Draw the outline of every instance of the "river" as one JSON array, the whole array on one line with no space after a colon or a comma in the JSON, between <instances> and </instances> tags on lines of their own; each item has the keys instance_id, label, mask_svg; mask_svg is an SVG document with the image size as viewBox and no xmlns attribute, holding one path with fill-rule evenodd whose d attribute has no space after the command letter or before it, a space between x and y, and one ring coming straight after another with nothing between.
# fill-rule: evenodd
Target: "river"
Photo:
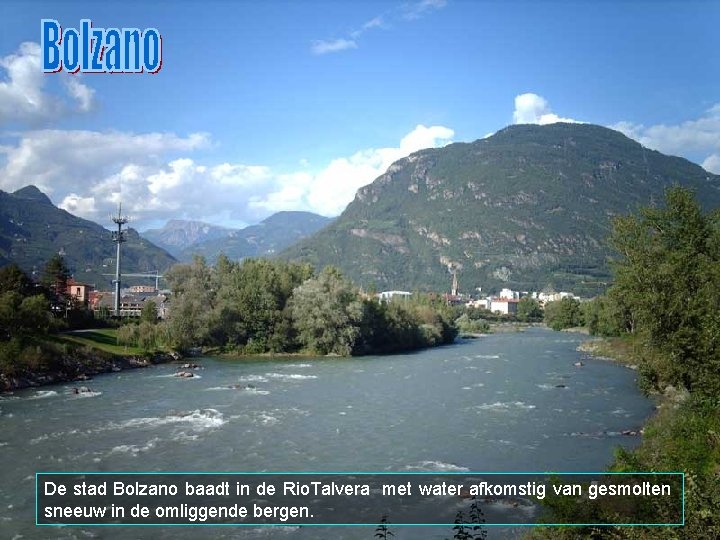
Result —
<instances>
[{"instance_id":1,"label":"river","mask_svg":"<svg viewBox=\"0 0 720 540\"><path fill-rule=\"evenodd\" d=\"M601 470L610 462L615 445L634 446L639 438L620 434L621 430L638 430L655 406L636 389L634 372L610 362L589 358L575 350L585 336L536 328L519 333L499 334L415 353L381 357L232 360L209 358L195 359L202 367L191 380L174 377L177 365L165 365L99 376L90 382L49 386L0 396L0 528L2 538L134 538L172 539L181 538L373 538L374 529L163 527L143 528L35 527L35 471L521 471L536 470L579 471ZM447 538L453 534L449 529L395 529L395 538ZM517 530L490 529L489 538L517 537ZM72 386L88 385L94 392L83 396L72 395ZM583 367L573 365L582 358Z\"/></svg>"}]
</instances>

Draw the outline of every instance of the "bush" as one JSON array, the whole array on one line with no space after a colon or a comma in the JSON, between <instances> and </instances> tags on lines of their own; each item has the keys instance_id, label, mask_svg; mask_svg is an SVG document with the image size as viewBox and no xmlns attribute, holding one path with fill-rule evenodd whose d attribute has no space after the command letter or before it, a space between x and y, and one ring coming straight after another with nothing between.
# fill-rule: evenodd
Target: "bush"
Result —
<instances>
[{"instance_id":1,"label":"bush","mask_svg":"<svg viewBox=\"0 0 720 540\"><path fill-rule=\"evenodd\" d=\"M462 315L457 319L455 321L455 325L460 332L467 333L486 333L490 331L490 325L485 319L471 319L467 313Z\"/></svg>"}]
</instances>

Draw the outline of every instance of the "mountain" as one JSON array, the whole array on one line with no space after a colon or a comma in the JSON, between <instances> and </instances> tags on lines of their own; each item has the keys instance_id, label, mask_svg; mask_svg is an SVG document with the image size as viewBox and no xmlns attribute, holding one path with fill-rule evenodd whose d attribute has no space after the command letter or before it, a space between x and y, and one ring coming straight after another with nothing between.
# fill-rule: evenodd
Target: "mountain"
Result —
<instances>
[{"instance_id":1,"label":"mountain","mask_svg":"<svg viewBox=\"0 0 720 540\"><path fill-rule=\"evenodd\" d=\"M196 244L229 236L235 230L217 226L198 221L180 220L169 220L165 226L159 229L149 229L143 232L142 236L177 257L185 249Z\"/></svg>"},{"instance_id":2,"label":"mountain","mask_svg":"<svg viewBox=\"0 0 720 540\"><path fill-rule=\"evenodd\" d=\"M638 206L662 202L665 188L675 182L693 188L707 209L720 206L720 178L684 159L650 150L616 131L595 125L558 123L549 125L513 125L476 142L451 144L443 148L421 150L392 164L384 174L358 191L355 198L336 221L323 230L280 254L287 259L308 261L318 266L337 265L358 283L384 289L448 291L451 284L450 268L457 271L461 292L492 291L505 286L523 290L546 288L570 289L580 294L591 294L603 288L609 278L606 241L611 217L636 210Z\"/></svg>"},{"instance_id":3,"label":"mountain","mask_svg":"<svg viewBox=\"0 0 720 540\"><path fill-rule=\"evenodd\" d=\"M15 262L27 272L41 274L45 264L51 257L59 252L64 253L65 261L77 281L94 284L100 288L110 288L111 278L102 274L114 272L116 247L111 240L111 232L98 224L75 216L53 205L49 198L34 186L27 186L11 194L0 190L0 265ZM164 270L177 261L172 256L143 238L133 229L127 229L127 241L122 248L123 271L129 273Z\"/></svg>"},{"instance_id":4,"label":"mountain","mask_svg":"<svg viewBox=\"0 0 720 540\"><path fill-rule=\"evenodd\" d=\"M272 215L258 224L238 230L229 230L227 236L203 241L190 246L181 251L178 256L181 260L190 260L194 254L204 256L209 262L213 262L219 253L223 253L231 259L241 259L247 257L273 255L290 246L294 243L315 233L331 222L332 219L309 212L295 211L283 211Z\"/></svg>"}]
</instances>

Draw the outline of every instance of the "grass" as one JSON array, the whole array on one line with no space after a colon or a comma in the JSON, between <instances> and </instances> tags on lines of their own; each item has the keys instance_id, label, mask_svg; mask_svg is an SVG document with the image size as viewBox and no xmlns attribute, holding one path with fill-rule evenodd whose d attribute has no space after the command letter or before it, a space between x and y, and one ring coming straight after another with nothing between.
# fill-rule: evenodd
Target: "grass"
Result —
<instances>
[{"instance_id":1,"label":"grass","mask_svg":"<svg viewBox=\"0 0 720 540\"><path fill-rule=\"evenodd\" d=\"M50 337L51 340L60 343L69 343L77 345L82 345L107 352L114 355L124 356L129 354L136 355L142 355L143 351L138 347L126 346L117 344L117 329L111 328L86 331L77 331L59 334Z\"/></svg>"},{"instance_id":2,"label":"grass","mask_svg":"<svg viewBox=\"0 0 720 540\"><path fill-rule=\"evenodd\" d=\"M595 337L581 345L581 350L597 357L606 358L629 367L634 367L638 366L642 359L642 351L638 341L631 336L624 336L622 337Z\"/></svg>"}]
</instances>

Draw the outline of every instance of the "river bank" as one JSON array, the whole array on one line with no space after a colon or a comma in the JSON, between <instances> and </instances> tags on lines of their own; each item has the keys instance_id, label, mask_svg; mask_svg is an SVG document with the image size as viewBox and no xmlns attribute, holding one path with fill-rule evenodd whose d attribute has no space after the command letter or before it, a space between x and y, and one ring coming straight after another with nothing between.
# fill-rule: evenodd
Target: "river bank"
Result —
<instances>
[{"instance_id":1,"label":"river bank","mask_svg":"<svg viewBox=\"0 0 720 540\"><path fill-rule=\"evenodd\" d=\"M597 359L614 362L630 369L634 370L638 370L638 360L633 351L632 345L620 338L593 337L579 344L576 350L587 354Z\"/></svg>"},{"instance_id":2,"label":"river bank","mask_svg":"<svg viewBox=\"0 0 720 540\"><path fill-rule=\"evenodd\" d=\"M26 369L14 374L0 373L0 392L5 392L28 388L67 382L80 382L90 380L93 376L106 373L118 372L130 369L144 368L154 365L180 360L183 356L174 352L160 352L142 355L121 355L109 353L98 349L86 348L67 348L54 359L51 365L39 366L35 369Z\"/></svg>"},{"instance_id":3,"label":"river bank","mask_svg":"<svg viewBox=\"0 0 720 540\"><path fill-rule=\"evenodd\" d=\"M0 476L0 506L4 509L3 536L61 540L97 533L92 527L36 528L35 524L34 472L38 470L127 471L206 471L227 470L444 472L542 470L568 471L601 470L610 461L614 447L634 448L639 438L621 434L625 430L635 430L653 410L653 405L636 390L632 372L607 362L588 361L581 370L573 366L582 356L574 349L583 338L538 328L518 333L498 334L407 354L338 358L321 356L238 362L203 356L169 364L100 376L90 383L93 393L73 394L75 383L18 391L0 400L0 448L6 461ZM373 538L373 529L339 528L323 530L307 527L262 533L238 527L227 532L234 538L253 540L279 536L292 540L309 540L330 537L340 540ZM157 527L152 530L157 540L217 539L217 527ZM397 540L452 536L451 528L418 529L390 527ZM488 516L528 520L526 509L489 504L485 511ZM109 540L136 540L137 528L107 527L101 533ZM175 376L184 361L203 365L191 379ZM517 531L489 530L491 540L517 539ZM451 524L460 500L447 500ZM372 514L382 517L382 507Z\"/></svg>"},{"instance_id":4,"label":"river bank","mask_svg":"<svg viewBox=\"0 0 720 540\"><path fill-rule=\"evenodd\" d=\"M638 344L628 337L594 337L578 345L577 350L598 359L616 363L634 371L638 371L642 360L642 354ZM676 408L690 397L687 390L670 385L663 386L662 392L651 388L646 388L640 385L642 390L655 399L657 409L668 408Z\"/></svg>"},{"instance_id":5,"label":"river bank","mask_svg":"<svg viewBox=\"0 0 720 540\"><path fill-rule=\"evenodd\" d=\"M682 388L665 383L653 387L642 383L643 364L655 362L652 351L632 336L594 338L579 344L577 350L593 357L638 370L638 387L655 402L655 412L647 418L640 431L642 437L639 446L631 450L618 449L608 470L616 472L645 471L665 471L684 472L687 480L683 495L683 538L717 538L720 533L720 524L717 520L717 510L720 506L720 439L717 435L720 430L720 412L713 404ZM638 527L631 530L623 528L608 529L608 538L639 540L674 539L678 537L670 528ZM534 540L588 538L595 532L586 529L549 528L532 530L524 538ZM650 515L638 517L638 521L658 523L677 521L676 507L664 505L655 506ZM587 520L588 507L581 503L576 509L563 509L566 520ZM599 514L593 517L592 522L612 521L613 516L609 510L606 515L600 507Z\"/></svg>"}]
</instances>

